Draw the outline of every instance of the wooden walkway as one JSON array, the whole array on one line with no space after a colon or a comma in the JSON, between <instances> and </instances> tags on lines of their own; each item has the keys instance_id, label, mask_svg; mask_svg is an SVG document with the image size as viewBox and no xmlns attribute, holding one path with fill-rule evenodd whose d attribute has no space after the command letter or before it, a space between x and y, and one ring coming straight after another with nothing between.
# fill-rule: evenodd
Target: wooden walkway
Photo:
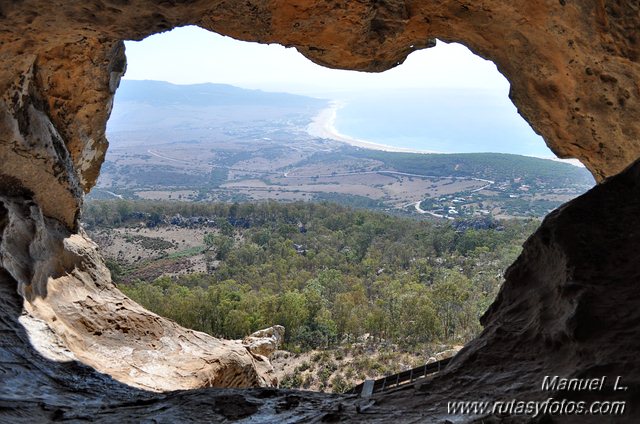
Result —
<instances>
[{"instance_id":1,"label":"wooden walkway","mask_svg":"<svg viewBox=\"0 0 640 424\"><path fill-rule=\"evenodd\" d=\"M354 387L346 393L349 394L359 394L363 397L369 397L374 393L383 392L387 390L401 386L401 385L411 383L419 379L438 372L442 370L448 365L452 358L446 359L421 366L376 380L368 380Z\"/></svg>"}]
</instances>

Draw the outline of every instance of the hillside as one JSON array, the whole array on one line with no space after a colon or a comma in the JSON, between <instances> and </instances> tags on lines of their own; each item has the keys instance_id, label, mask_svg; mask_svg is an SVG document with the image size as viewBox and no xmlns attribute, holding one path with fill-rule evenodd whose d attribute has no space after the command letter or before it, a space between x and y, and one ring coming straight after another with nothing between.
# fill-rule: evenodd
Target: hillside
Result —
<instances>
[{"instance_id":1,"label":"hillside","mask_svg":"<svg viewBox=\"0 0 640 424\"><path fill-rule=\"evenodd\" d=\"M238 88L230 85L209 83L192 85L177 85L161 81L148 81L122 80L116 96L112 113L108 123L107 132L115 147L124 142L128 145L144 140L153 140L157 142L177 141L173 137L183 140L185 135L192 137L205 136L217 127L234 122L242 122L245 127L251 127L253 122L261 122L268 120L279 122L297 121L327 105L325 100L283 93L275 93ZM173 131L188 131L181 136Z\"/></svg>"},{"instance_id":2,"label":"hillside","mask_svg":"<svg viewBox=\"0 0 640 424\"><path fill-rule=\"evenodd\" d=\"M520 178L526 184L542 181L554 187L577 185L592 185L594 181L590 173L584 168L560 162L538 158L511 154L493 153L421 154L399 153L370 150L361 150L353 155L357 157L380 160L387 166L409 173L426 174L437 176L453 176L481 178L498 181L512 180Z\"/></svg>"},{"instance_id":3,"label":"hillside","mask_svg":"<svg viewBox=\"0 0 640 424\"><path fill-rule=\"evenodd\" d=\"M417 366L448 346L464 344L480 331L479 316L485 311L502 283L502 271L519 254L521 244L537 225L537 221L458 221L438 224L348 208L328 203L246 203L242 204L120 201L89 202L82 217L87 231L100 246L119 288L138 303L187 327L225 338L241 338L256 330L276 324L286 326L285 349L293 353L280 355L285 386L340 391L358 383L366 377L377 377Z\"/></svg>"},{"instance_id":4,"label":"hillside","mask_svg":"<svg viewBox=\"0 0 640 424\"><path fill-rule=\"evenodd\" d=\"M333 140L310 135L306 128L327 104L326 100L281 93L270 93L217 84L177 85L155 81L125 81L118 92L112 117L108 127L111 146L97 186L89 196L94 199L111 198L199 201L327 201L411 216L447 219L478 216L509 217L540 217L589 188L594 180L585 169L553 161L515 155L486 153L462 154L427 154L395 153L358 148Z\"/></svg>"},{"instance_id":5,"label":"hillside","mask_svg":"<svg viewBox=\"0 0 640 424\"><path fill-rule=\"evenodd\" d=\"M293 108L306 107L314 104L321 105L326 101L305 96L283 93L266 92L261 90L253 90L241 88L226 84L209 83L186 85L177 85L162 81L144 80L132 80L122 79L117 94L118 103L116 105L115 112L125 108L124 103L137 103L146 104L154 107L175 106L205 107L212 106L226 106L245 105L249 106L262 105L274 108ZM117 131L121 124L116 122L110 122L111 129Z\"/></svg>"}]
</instances>

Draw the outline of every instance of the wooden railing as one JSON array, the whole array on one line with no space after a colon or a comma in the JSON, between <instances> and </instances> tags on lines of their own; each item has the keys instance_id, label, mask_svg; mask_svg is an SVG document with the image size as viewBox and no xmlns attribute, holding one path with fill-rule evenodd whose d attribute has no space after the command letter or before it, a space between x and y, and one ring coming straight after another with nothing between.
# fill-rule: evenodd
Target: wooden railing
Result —
<instances>
[{"instance_id":1,"label":"wooden railing","mask_svg":"<svg viewBox=\"0 0 640 424\"><path fill-rule=\"evenodd\" d=\"M431 363L392 375L376 380L368 380L354 387L346 393L349 394L359 394L363 397L367 397L374 393L381 392L397 387L401 385L413 382L428 375L441 371L448 365L452 358L448 358L435 362Z\"/></svg>"}]
</instances>

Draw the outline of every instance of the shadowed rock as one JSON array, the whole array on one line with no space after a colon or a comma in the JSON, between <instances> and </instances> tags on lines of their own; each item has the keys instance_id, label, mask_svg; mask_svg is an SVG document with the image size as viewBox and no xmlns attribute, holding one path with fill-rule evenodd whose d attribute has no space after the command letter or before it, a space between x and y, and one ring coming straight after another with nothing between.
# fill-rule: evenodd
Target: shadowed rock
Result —
<instances>
[{"instance_id":1,"label":"shadowed rock","mask_svg":"<svg viewBox=\"0 0 640 424\"><path fill-rule=\"evenodd\" d=\"M3 306L0 310L0 412L3 421L28 422L54 420L139 421L152 415L157 422L247 420L254 422L325 421L429 422L445 419L447 400L543 399L540 383L545 373L579 378L621 375L629 390L618 392L552 394L573 399L629 401L625 419L632 423L638 414L638 311L640 264L638 164L551 214L526 244L523 254L507 273L504 288L483 319L486 330L457 356L447 372L417 388L405 387L365 405L354 399L315 394L257 390L245 392L202 390L157 394L150 391L207 386L269 385L268 364L237 342L224 342L180 327L139 307L116 290L93 244L77 228L82 195L94 185L107 148L105 128L119 80L126 68L123 39L136 39L189 23L240 39L291 46L322 66L378 72L399 65L412 51L432 46L434 38L462 42L481 56L493 60L511 84L510 96L519 111L558 156L579 158L599 180L616 175L640 156L639 44L636 35L640 20L638 2L617 0L549 1L349 1L120 1L55 2L28 0L0 3L0 284ZM602 417L561 416L562 422L602 422ZM455 416L456 421L471 420L471 416ZM539 421L554 422L559 418L548 416ZM117 380L149 390L126 386Z\"/></svg>"}]
</instances>

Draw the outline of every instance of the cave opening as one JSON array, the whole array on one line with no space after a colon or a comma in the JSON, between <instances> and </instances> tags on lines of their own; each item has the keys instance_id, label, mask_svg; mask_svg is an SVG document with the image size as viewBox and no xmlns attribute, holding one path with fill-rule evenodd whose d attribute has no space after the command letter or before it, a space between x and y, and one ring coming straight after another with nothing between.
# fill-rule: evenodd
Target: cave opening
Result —
<instances>
[{"instance_id":1,"label":"cave opening","mask_svg":"<svg viewBox=\"0 0 640 424\"><path fill-rule=\"evenodd\" d=\"M82 223L103 250L113 279L126 294L149 309L188 327L227 339L240 339L266 326L285 325L285 351L270 353L285 387L342 392L364 379L382 377L450 355L480 332L479 318L497 295L505 268L516 259L521 245L546 213L588 189L592 180L586 169L547 160L554 155L519 115L507 96L509 85L492 63L481 59L462 46L451 44L413 53L405 63L380 75L323 69L281 47L238 42L191 26L129 44L129 67L118 91L107 134L111 144L96 187L89 194ZM374 215L313 207L295 202L328 202L419 221L401 226L407 234L400 234ZM320 231L328 232L331 243L321 243L311 235ZM335 214L345 222L322 221L317 216ZM292 262L284 272L269 262ZM365 364L357 359L363 352L376 359ZM265 291L276 300L264 300L258 293ZM329 249L339 252L339 258L326 254ZM271 200L294 206L273 206ZM207 208L208 202L224 202Z\"/></svg>"},{"instance_id":2,"label":"cave opening","mask_svg":"<svg viewBox=\"0 0 640 424\"><path fill-rule=\"evenodd\" d=\"M570 422L637 421L638 353L638 244L639 175L638 64L640 49L633 34L639 23L636 4L618 1L412 2L399 1L263 2L160 2L142 1L58 2L53 8L49 2L30 0L0 5L0 89L0 163L3 182L0 186L3 222L0 243L0 404L0 420L9 422L60 421L175 421L328 422L402 422L459 421ZM595 177L599 185L548 215L524 245L522 255L509 267L500 293L482 319L484 329L436 378L367 399L287 390L178 390L206 387L273 386L268 363L237 341L224 341L184 328L137 305L115 288L98 249L77 222L84 195L95 185L106 151L105 125L125 62L122 40L138 39L190 23L240 39L294 46L311 60L326 66L380 72L402 62L411 51L427 46L431 37L462 42L483 57L493 60L511 83L510 99L558 156L579 158ZM601 391L574 391L540 385L548 378L602 381ZM484 403L535 406L535 412L498 409L469 416L455 406ZM135 242L161 249L164 245L141 233ZM275 234L303 233L296 221ZM604 404L624 407L609 415L598 407ZM242 218L241 203L224 213ZM223 299L231 304L244 295L240 290ZM572 415L576 406L586 407L586 415ZM279 249L302 261L296 250ZM271 217L277 212L275 204L263 214ZM333 219L333 229L350 221ZM253 278L261 282L271 273L263 272ZM368 223L363 212L354 221ZM162 217L149 213L153 223ZM126 201L117 206L126 212Z\"/></svg>"}]
</instances>

